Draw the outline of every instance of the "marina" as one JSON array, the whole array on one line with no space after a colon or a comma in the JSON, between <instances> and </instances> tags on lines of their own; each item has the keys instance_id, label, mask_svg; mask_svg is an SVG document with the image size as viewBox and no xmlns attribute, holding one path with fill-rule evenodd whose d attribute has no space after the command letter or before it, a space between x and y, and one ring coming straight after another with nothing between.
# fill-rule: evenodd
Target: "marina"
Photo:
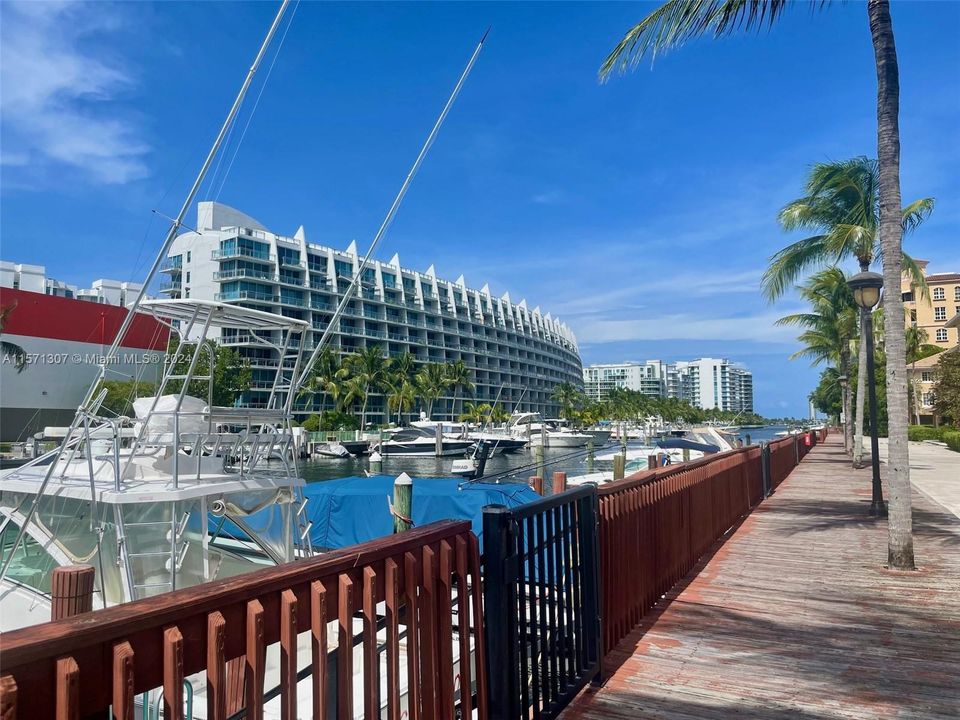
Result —
<instances>
[{"instance_id":1,"label":"marina","mask_svg":"<svg viewBox=\"0 0 960 720\"><path fill-rule=\"evenodd\" d=\"M900 98L900 86L956 87L958 9L946 4L897 6L897 45L888 0L856 6L859 44L846 21L822 34L789 20L791 3L675 0L657 8L524 4L332 5L276 0L266 3L0 4L3 258L0 267L0 720L592 720L889 720L942 720L959 706L960 641L953 602L960 566L948 550L960 537L960 319L960 273L926 271L938 247L956 182L918 162L953 138L935 123L897 125L897 117L946 118L934 99ZM876 83L876 155L799 166L795 153L869 147L856 100ZM749 43L693 41L768 28L762 74ZM660 62L658 55L688 44L716 64ZM818 115L795 97L830 97L850 113ZM819 18L853 11L827 2L813 12ZM612 83L657 56L657 69Z\"/></svg>"}]
</instances>

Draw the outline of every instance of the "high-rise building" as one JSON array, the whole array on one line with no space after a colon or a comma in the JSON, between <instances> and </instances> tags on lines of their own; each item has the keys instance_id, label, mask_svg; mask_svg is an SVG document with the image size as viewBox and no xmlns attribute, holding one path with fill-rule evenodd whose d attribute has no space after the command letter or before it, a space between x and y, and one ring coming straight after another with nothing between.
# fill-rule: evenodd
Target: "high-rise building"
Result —
<instances>
[{"instance_id":1,"label":"high-rise building","mask_svg":"<svg viewBox=\"0 0 960 720\"><path fill-rule=\"evenodd\" d=\"M583 376L586 395L595 400L605 399L614 388L635 390L651 396L680 399L700 408L739 412L753 412L753 388L752 373L741 365L735 364L726 359L702 358L692 361L679 361L673 364L651 359L645 363L633 362L591 365L584 369Z\"/></svg>"},{"instance_id":2,"label":"high-rise building","mask_svg":"<svg viewBox=\"0 0 960 720\"><path fill-rule=\"evenodd\" d=\"M332 334L330 346L343 355L374 346L381 347L386 358L409 352L421 363L443 363L461 360L469 367L476 388L471 400L488 403L499 401L503 408L555 414L559 409L551 394L562 381L581 386L582 370L576 339L568 327L538 307L529 309L525 300L513 303L508 293L495 297L486 284L480 289L468 288L462 275L455 282L438 278L432 265L425 273L403 268L396 254L389 262L372 261L363 269L358 286ZM344 251L307 242L303 226L291 237L275 234L246 214L217 203L203 202L198 205L197 229L176 237L162 270L167 274L160 291L171 297L198 298L232 303L308 321L314 329L306 347L311 351L332 319L332 315L361 265L355 242ZM266 402L278 359L274 352L253 341L244 333L226 330L219 341L235 348L252 364L253 386L240 401L254 407ZM367 417L386 419L385 398L374 393L367 401ZM449 419L459 412L449 396L434 404L434 419Z\"/></svg>"}]
</instances>

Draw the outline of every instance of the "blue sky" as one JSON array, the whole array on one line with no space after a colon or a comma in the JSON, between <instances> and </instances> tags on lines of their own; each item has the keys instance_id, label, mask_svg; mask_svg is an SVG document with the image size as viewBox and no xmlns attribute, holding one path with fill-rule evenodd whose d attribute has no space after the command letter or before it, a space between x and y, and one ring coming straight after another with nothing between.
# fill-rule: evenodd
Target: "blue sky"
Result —
<instances>
[{"instance_id":1,"label":"blue sky","mask_svg":"<svg viewBox=\"0 0 960 720\"><path fill-rule=\"evenodd\" d=\"M771 307L758 296L758 280L768 256L791 239L776 224L777 209L799 194L810 162L875 154L875 74L864 6L852 1L815 16L798 6L771 32L695 43L601 86L595 70L622 33L653 6L649 4L300 4L242 144L232 164L236 135L214 182L202 194L242 209L276 231L291 234L303 223L309 240L339 247L367 245L474 45L489 24L490 40L378 255L423 270L433 262L439 274L528 300L571 324L579 339L584 363L722 355L745 363L755 372L757 409L767 415L802 414L818 371L788 357L796 347L791 331L773 327L773 319L798 308L791 296ZM166 228L150 211L174 215L277 7L272 3L59 4L2 4L2 259L47 265L49 275L82 285L97 277L141 279ZM930 222L906 242L909 253L932 260L931 270L960 270L958 144L960 118L960 3L895 2L893 16L901 67L904 200L933 195L939 204ZM239 117L242 130L253 103Z\"/></svg>"}]
</instances>

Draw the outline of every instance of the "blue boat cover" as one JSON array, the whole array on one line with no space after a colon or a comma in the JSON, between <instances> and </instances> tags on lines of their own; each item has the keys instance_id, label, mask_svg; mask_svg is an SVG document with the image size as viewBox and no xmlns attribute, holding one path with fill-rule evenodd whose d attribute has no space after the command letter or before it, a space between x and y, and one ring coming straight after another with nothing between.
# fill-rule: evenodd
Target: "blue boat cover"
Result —
<instances>
[{"instance_id":1,"label":"blue boat cover","mask_svg":"<svg viewBox=\"0 0 960 720\"><path fill-rule=\"evenodd\" d=\"M307 512L312 523L311 538L314 549L336 549L393 534L393 521L388 502L392 502L395 476L380 475L368 477L350 477L308 484L304 490L308 498ZM418 526L445 519L462 519L471 521L473 531L482 542L482 509L485 505L498 504L513 507L539 499L539 495L526 484L469 482L456 478L413 478L413 523Z\"/></svg>"},{"instance_id":2,"label":"blue boat cover","mask_svg":"<svg viewBox=\"0 0 960 720\"><path fill-rule=\"evenodd\" d=\"M657 440L656 445L661 448L668 449L686 449L700 451L707 454L718 453L720 450L719 446L706 443L700 443L683 438L670 438L672 439Z\"/></svg>"}]
</instances>

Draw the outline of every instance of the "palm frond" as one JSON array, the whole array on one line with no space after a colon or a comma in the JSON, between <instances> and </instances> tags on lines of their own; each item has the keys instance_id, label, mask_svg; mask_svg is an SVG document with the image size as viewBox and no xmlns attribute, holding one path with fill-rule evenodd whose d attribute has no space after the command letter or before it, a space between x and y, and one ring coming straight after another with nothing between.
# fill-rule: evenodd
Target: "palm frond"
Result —
<instances>
[{"instance_id":1,"label":"palm frond","mask_svg":"<svg viewBox=\"0 0 960 720\"><path fill-rule=\"evenodd\" d=\"M930 197L917 200L911 203L902 210L902 227L904 233L910 232L916 229L923 221L927 219L934 209L935 203L935 199Z\"/></svg>"},{"instance_id":2,"label":"palm frond","mask_svg":"<svg viewBox=\"0 0 960 720\"><path fill-rule=\"evenodd\" d=\"M811 267L822 264L826 261L825 245L825 235L818 235L794 242L771 256L769 266L761 278L761 291L768 300L772 302L784 294L789 286L793 285L801 275Z\"/></svg>"},{"instance_id":3,"label":"palm frond","mask_svg":"<svg viewBox=\"0 0 960 720\"><path fill-rule=\"evenodd\" d=\"M613 71L623 73L633 68L649 53L652 61L661 52L677 48L690 40L705 35L720 37L741 29L752 30L772 26L789 4L786 0L668 0L627 32L619 43L603 62L599 72L601 81L606 80Z\"/></svg>"}]
</instances>

